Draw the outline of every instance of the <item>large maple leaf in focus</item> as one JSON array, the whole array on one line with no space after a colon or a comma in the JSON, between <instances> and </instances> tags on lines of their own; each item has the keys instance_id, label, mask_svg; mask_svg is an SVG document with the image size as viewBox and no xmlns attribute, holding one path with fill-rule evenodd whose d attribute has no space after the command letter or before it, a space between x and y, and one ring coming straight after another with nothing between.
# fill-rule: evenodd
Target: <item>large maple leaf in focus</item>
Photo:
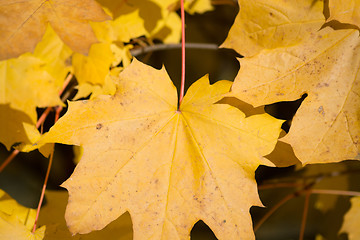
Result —
<instances>
[{"instance_id":1,"label":"large maple leaf in focus","mask_svg":"<svg viewBox=\"0 0 360 240\"><path fill-rule=\"evenodd\" d=\"M120 74L117 93L113 96L99 96L89 101L71 102L67 113L51 129L39 143L56 142L83 146L84 153L72 176L62 185L69 190L69 201L66 212L67 225L72 233L87 233L91 231L101 229L127 211L131 214L135 239L188 239L193 225L200 219L207 223L219 239L254 239L249 208L254 205L261 205L254 176L259 164L272 164L261 156L270 153L275 146L282 122L266 114L255 115L245 118L245 114L236 108L226 104L214 104L230 89L231 81L221 81L210 86L207 77L202 78L191 86L178 109L176 89L164 69L156 70L135 60Z\"/></svg>"},{"instance_id":2,"label":"large maple leaf in focus","mask_svg":"<svg viewBox=\"0 0 360 240\"><path fill-rule=\"evenodd\" d=\"M320 31L311 33L310 38L297 46L280 48L273 50L265 50L253 57L241 59L241 68L232 87L232 94L239 98L256 106L282 101L290 101L298 99L304 94L308 94L295 115L289 133L281 140L292 145L296 156L304 163L315 163L336 162L348 159L360 159L359 149L360 145L360 40L358 30L333 30L329 26Z\"/></svg>"},{"instance_id":3,"label":"large maple leaf in focus","mask_svg":"<svg viewBox=\"0 0 360 240\"><path fill-rule=\"evenodd\" d=\"M105 13L99 4L92 0L79 0L75 1L71 0L28 0L24 1L10 0L0 0L0 56L0 60L16 57L25 52L29 52L33 51L36 45L41 39L45 31L47 24L50 23L54 30L67 45L73 50L80 53L87 54L91 44L98 42L89 24L89 21L104 21L111 18Z\"/></svg>"}]
</instances>

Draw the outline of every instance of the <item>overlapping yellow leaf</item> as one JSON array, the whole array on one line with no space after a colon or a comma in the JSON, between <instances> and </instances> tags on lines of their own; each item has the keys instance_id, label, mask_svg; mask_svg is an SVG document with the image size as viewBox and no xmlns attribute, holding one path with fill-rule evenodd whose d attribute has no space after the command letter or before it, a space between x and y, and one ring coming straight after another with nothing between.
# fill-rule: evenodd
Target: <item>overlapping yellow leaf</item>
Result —
<instances>
[{"instance_id":1,"label":"overlapping yellow leaf","mask_svg":"<svg viewBox=\"0 0 360 240\"><path fill-rule=\"evenodd\" d=\"M99 2L104 6L113 17L114 19L112 24L116 34L118 41L128 42L132 39L140 36L144 36L152 38L158 38L165 42L178 42L180 38L181 24L179 16L174 11L171 7L173 1L155 0L132 0L122 1L100 0Z\"/></svg>"},{"instance_id":2,"label":"overlapping yellow leaf","mask_svg":"<svg viewBox=\"0 0 360 240\"><path fill-rule=\"evenodd\" d=\"M241 68L232 87L232 93L242 100L257 106L282 101L290 101L300 98L304 93L309 94L298 110L292 122L289 134L282 139L293 146L296 156L304 163L316 163L335 162L348 159L359 159L360 135L360 45L359 31L354 30L333 30L327 27L318 32L313 32L308 40L297 46L272 50L266 50L251 58L245 58L241 60Z\"/></svg>"},{"instance_id":3,"label":"overlapping yellow leaf","mask_svg":"<svg viewBox=\"0 0 360 240\"><path fill-rule=\"evenodd\" d=\"M80 102L71 102L68 113L55 124L39 143L54 142L77 145L81 145L84 149L83 156L73 174L63 185L68 189L70 195L66 215L67 223L72 233L87 233L94 230L101 229L128 210L133 221L134 239L187 239L194 224L200 219L207 223L219 239L254 239L249 209L253 205L261 205L258 197L254 173L259 164L271 164L261 156L270 153L275 145L282 121L277 120L266 114L255 115L247 118L241 111L227 104L214 104L228 91L232 82L222 81L210 86L206 76L192 85L182 102L181 107L177 110L176 90L164 69L156 70L135 60L120 74L117 93L113 96L99 96L92 100Z\"/></svg>"},{"instance_id":4,"label":"overlapping yellow leaf","mask_svg":"<svg viewBox=\"0 0 360 240\"><path fill-rule=\"evenodd\" d=\"M94 0L80 0L76 1L68 0L51 0L53 1L41 0L15 1L14 0L0 0L0 43L0 60L18 56L23 53L33 51L36 45L41 39L49 22L62 40L75 51L84 54L88 52L91 44L97 42L96 38L88 22L91 21L104 21L110 18Z\"/></svg>"},{"instance_id":5,"label":"overlapping yellow leaf","mask_svg":"<svg viewBox=\"0 0 360 240\"><path fill-rule=\"evenodd\" d=\"M99 95L105 95L103 94L111 95L115 94L116 90L115 77L116 79L115 74L118 75L118 73L123 69L121 68L113 68L108 72L102 85L97 85L89 83L84 82L80 84L77 88L78 92L77 91L75 98L74 96L74 100L77 100L81 98L86 98L90 96L90 99L95 97Z\"/></svg>"},{"instance_id":6,"label":"overlapping yellow leaf","mask_svg":"<svg viewBox=\"0 0 360 240\"><path fill-rule=\"evenodd\" d=\"M272 49L280 47L295 45L308 37L312 31L318 30L324 22L324 17L322 13L323 1L319 0L313 0L291 1L283 0L277 1L271 0L256 0L252 1L244 0L239 0L240 11L237 16L234 23L229 32L226 40L221 47L232 48L244 56L253 56L263 49Z\"/></svg>"},{"instance_id":7,"label":"overlapping yellow leaf","mask_svg":"<svg viewBox=\"0 0 360 240\"><path fill-rule=\"evenodd\" d=\"M347 23L355 25L360 28L360 0L351 0L343 1L333 0L329 0L329 4L330 16L328 20L328 21L335 20L339 21L343 23Z\"/></svg>"},{"instance_id":8,"label":"overlapping yellow leaf","mask_svg":"<svg viewBox=\"0 0 360 240\"><path fill-rule=\"evenodd\" d=\"M47 202L44 207L42 207L40 216L38 224L41 226L46 224L46 229L45 233L44 240L97 240L105 239L118 240L132 240L132 226L131 219L129 214L125 214L110 224L104 229L101 231L95 231L88 234L82 235L78 235L72 236L67 227L64 216L68 197L67 191L55 191L47 190L46 195Z\"/></svg>"},{"instance_id":9,"label":"overlapping yellow leaf","mask_svg":"<svg viewBox=\"0 0 360 240\"><path fill-rule=\"evenodd\" d=\"M4 144L9 151L13 144L22 143L27 144L31 144L37 141L40 135L33 122L27 114L21 111L11 108L10 104L0 104L0 143Z\"/></svg>"},{"instance_id":10,"label":"overlapping yellow leaf","mask_svg":"<svg viewBox=\"0 0 360 240\"><path fill-rule=\"evenodd\" d=\"M211 0L186 0L184 4L185 5L184 7L187 12L191 14L198 13L200 14L205 12L213 10L213 7L211 3Z\"/></svg>"},{"instance_id":11,"label":"overlapping yellow leaf","mask_svg":"<svg viewBox=\"0 0 360 240\"><path fill-rule=\"evenodd\" d=\"M71 70L70 63L71 50L63 44L59 38L49 26L43 39L37 46L33 54L29 53L24 54L17 58L0 61L0 103L3 109L0 119L3 129L0 141L9 149L15 142L30 143L40 136L35 127L37 119L36 107L56 106L62 104L58 94L63 84L66 74ZM10 128L6 128L3 126L14 126Z\"/></svg>"},{"instance_id":12,"label":"overlapping yellow leaf","mask_svg":"<svg viewBox=\"0 0 360 240\"><path fill-rule=\"evenodd\" d=\"M71 50L68 46L64 44L54 31L52 27L49 24L42 39L37 45L34 51L33 56L40 59L45 62L44 69L54 78L55 78L57 82L62 83L68 73L72 71L71 60L71 56L73 52Z\"/></svg>"},{"instance_id":13,"label":"overlapping yellow leaf","mask_svg":"<svg viewBox=\"0 0 360 240\"><path fill-rule=\"evenodd\" d=\"M24 207L19 204L8 195L4 191L0 190L0 239L29 240L40 240L44 238L45 227L42 227L36 230L35 233L32 233L33 223L34 225L36 214L36 210Z\"/></svg>"},{"instance_id":14,"label":"overlapping yellow leaf","mask_svg":"<svg viewBox=\"0 0 360 240\"><path fill-rule=\"evenodd\" d=\"M347 213L345 214L343 224L341 228L340 232L346 232L348 235L348 239L351 240L356 240L360 238L360 230L359 226L360 212L360 197L352 197L351 200L351 207Z\"/></svg>"},{"instance_id":15,"label":"overlapping yellow leaf","mask_svg":"<svg viewBox=\"0 0 360 240\"><path fill-rule=\"evenodd\" d=\"M106 43L98 43L92 45L89 52L89 56L85 56L76 52L73 56L72 61L74 68L74 73L77 79L79 84L87 83L103 85L105 78L109 71L111 65L114 60L114 56L110 48L110 44Z\"/></svg>"}]
</instances>

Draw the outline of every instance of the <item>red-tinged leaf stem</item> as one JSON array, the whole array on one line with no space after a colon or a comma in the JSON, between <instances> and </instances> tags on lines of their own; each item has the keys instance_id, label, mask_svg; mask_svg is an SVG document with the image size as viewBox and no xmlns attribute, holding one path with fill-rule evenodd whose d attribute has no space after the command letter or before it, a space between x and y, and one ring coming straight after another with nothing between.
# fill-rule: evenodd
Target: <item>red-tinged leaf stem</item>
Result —
<instances>
[{"instance_id":1,"label":"red-tinged leaf stem","mask_svg":"<svg viewBox=\"0 0 360 240\"><path fill-rule=\"evenodd\" d=\"M53 159L54 152L54 148L50 155L49 160L49 162L45 178L41 194L37 209L36 217L35 220L32 232L35 233L37 223L40 211L41 206L43 201L45 191L48 179L51 167Z\"/></svg>"},{"instance_id":2,"label":"red-tinged leaf stem","mask_svg":"<svg viewBox=\"0 0 360 240\"><path fill-rule=\"evenodd\" d=\"M288 201L295 197L296 197L296 195L295 193L291 193L286 196L281 200L266 213L254 227L254 232L256 232L269 217L279 208Z\"/></svg>"},{"instance_id":3,"label":"red-tinged leaf stem","mask_svg":"<svg viewBox=\"0 0 360 240\"><path fill-rule=\"evenodd\" d=\"M181 84L179 100L179 107L181 103L184 95L185 81L185 19L184 4L184 0L180 0L181 6L181 23L182 21L181 28L181 35L182 33L181 39L182 49L181 53L182 57L181 66Z\"/></svg>"},{"instance_id":4,"label":"red-tinged leaf stem","mask_svg":"<svg viewBox=\"0 0 360 240\"><path fill-rule=\"evenodd\" d=\"M15 148L12 152L0 166L0 172L2 172L5 167L15 158L20 151L16 149ZM47 107L38 120L36 124L36 128L38 129L44 122L51 111L52 109L52 107ZM73 77L73 75L74 74L70 73L65 80L63 85L60 91L59 90L59 95L60 97L70 82Z\"/></svg>"},{"instance_id":5,"label":"red-tinged leaf stem","mask_svg":"<svg viewBox=\"0 0 360 240\"><path fill-rule=\"evenodd\" d=\"M1 165L0 168L0 172L2 172L5 167L12 161L19 152L20 151L16 149L12 151L12 152Z\"/></svg>"},{"instance_id":6,"label":"red-tinged leaf stem","mask_svg":"<svg viewBox=\"0 0 360 240\"><path fill-rule=\"evenodd\" d=\"M42 204L44 197L47 184L51 168L53 160L54 151L54 147L53 145L53 149L50 155L48 166L44 182L40 198L38 205L37 210L36 216L32 232L35 233L36 228L39 215ZM63 108L61 105L60 107L56 108L55 119L54 123L56 123L58 121L60 114L60 113Z\"/></svg>"},{"instance_id":7,"label":"red-tinged leaf stem","mask_svg":"<svg viewBox=\"0 0 360 240\"><path fill-rule=\"evenodd\" d=\"M305 229L306 225L306 221L309 207L309 203L311 192L309 189L308 191L306 191L304 206L302 219L301 224L300 232L299 236L299 240L303 240L304 238Z\"/></svg>"}]
</instances>

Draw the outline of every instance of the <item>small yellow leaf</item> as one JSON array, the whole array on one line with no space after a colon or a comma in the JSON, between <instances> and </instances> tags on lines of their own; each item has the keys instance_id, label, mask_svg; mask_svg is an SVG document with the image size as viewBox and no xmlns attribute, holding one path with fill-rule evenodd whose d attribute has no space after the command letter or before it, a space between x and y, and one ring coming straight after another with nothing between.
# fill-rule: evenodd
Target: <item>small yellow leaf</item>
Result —
<instances>
[{"instance_id":1,"label":"small yellow leaf","mask_svg":"<svg viewBox=\"0 0 360 240\"><path fill-rule=\"evenodd\" d=\"M36 210L24 207L19 204L8 195L4 191L0 190L0 239L29 240L39 240L43 239L45 230L45 226L42 227L36 230L35 233L32 233L32 229L35 221L36 214Z\"/></svg>"},{"instance_id":2,"label":"small yellow leaf","mask_svg":"<svg viewBox=\"0 0 360 240\"><path fill-rule=\"evenodd\" d=\"M351 240L356 240L360 238L360 230L359 226L360 212L360 197L352 197L351 200L351 207L347 213L345 214L343 224L341 228L340 233L345 231L348 235L348 239Z\"/></svg>"},{"instance_id":3,"label":"small yellow leaf","mask_svg":"<svg viewBox=\"0 0 360 240\"><path fill-rule=\"evenodd\" d=\"M281 1L257 0L250 1L246 0L239 0L240 11L237 16L233 25L230 30L227 38L221 47L232 48L244 56L253 56L263 49L272 49L280 47L289 46L297 44L308 37L310 32L318 30L325 21L322 13L323 1L319 0L307 0L295 1L279 0Z\"/></svg>"},{"instance_id":4,"label":"small yellow leaf","mask_svg":"<svg viewBox=\"0 0 360 240\"><path fill-rule=\"evenodd\" d=\"M213 10L213 7L211 3L211 0L186 0L184 4L184 7L187 12L191 14L198 13L200 14L205 12Z\"/></svg>"},{"instance_id":5,"label":"small yellow leaf","mask_svg":"<svg viewBox=\"0 0 360 240\"><path fill-rule=\"evenodd\" d=\"M134 239L188 239L192 227L200 219L207 223L219 239L254 239L249 209L253 205L261 205L258 195L254 174L259 164L272 164L262 156L271 152L275 145L282 122L266 114L254 115L247 118L241 111L227 104L212 104L222 98L232 85L230 81L221 81L209 86L208 78L204 77L191 86L178 109L177 104L176 90L164 69L156 70L135 60L120 75L117 91L114 96L99 96L91 100L79 102L70 102L69 110L38 143L53 142L80 145L84 148L83 156L73 174L63 185L68 189L70 197L66 212L67 225L72 233L86 233L103 228L128 210L133 221Z\"/></svg>"},{"instance_id":6,"label":"small yellow leaf","mask_svg":"<svg viewBox=\"0 0 360 240\"><path fill-rule=\"evenodd\" d=\"M4 144L8 151L10 151L11 147L14 143L18 143L31 144L35 142L39 139L40 135L33 122L27 114L21 111L11 108L9 104L0 104L0 142Z\"/></svg>"},{"instance_id":7,"label":"small yellow leaf","mask_svg":"<svg viewBox=\"0 0 360 240\"><path fill-rule=\"evenodd\" d=\"M111 50L109 43L99 43L91 45L88 57L78 53L73 54L72 62L74 69L74 73L78 81L79 85L86 83L97 84L101 85L104 84L105 78L109 71L111 65L114 60L114 56Z\"/></svg>"},{"instance_id":8,"label":"small yellow leaf","mask_svg":"<svg viewBox=\"0 0 360 240\"><path fill-rule=\"evenodd\" d=\"M104 0L98 0L107 10L112 15L114 20L110 22L116 36L117 41L128 42L132 39L142 36L159 39L167 43L174 42L178 42L180 38L181 24L180 17L169 6L175 1L171 0L155 0L151 1L135 0L120 1Z\"/></svg>"},{"instance_id":9,"label":"small yellow leaf","mask_svg":"<svg viewBox=\"0 0 360 240\"><path fill-rule=\"evenodd\" d=\"M118 75L118 72L119 74L121 68L112 68L108 73L105 78L103 85L98 85L87 83L86 82L81 84L77 87L78 91L75 97L74 96L74 100L77 100L81 98L86 98L90 96L90 99L94 98L99 95L114 95L116 91L116 80L114 74Z\"/></svg>"},{"instance_id":10,"label":"small yellow leaf","mask_svg":"<svg viewBox=\"0 0 360 240\"><path fill-rule=\"evenodd\" d=\"M360 0L351 0L343 1L333 0L329 0L329 4L330 16L328 20L326 21L336 20L343 23L347 23L355 25L359 28L360 28Z\"/></svg>"},{"instance_id":11,"label":"small yellow leaf","mask_svg":"<svg viewBox=\"0 0 360 240\"><path fill-rule=\"evenodd\" d=\"M71 58L72 52L68 46L66 46L56 34L53 29L49 24L41 41L37 45L34 51L33 56L38 58L42 60L45 64L44 69L53 77L59 82L62 83L68 73L72 71L71 64Z\"/></svg>"}]
</instances>

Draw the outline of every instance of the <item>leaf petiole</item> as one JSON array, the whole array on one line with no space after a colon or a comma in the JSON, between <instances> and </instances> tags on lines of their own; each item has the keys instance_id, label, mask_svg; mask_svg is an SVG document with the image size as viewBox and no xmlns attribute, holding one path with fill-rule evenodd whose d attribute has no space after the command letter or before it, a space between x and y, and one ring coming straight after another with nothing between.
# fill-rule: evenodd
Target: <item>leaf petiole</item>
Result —
<instances>
[{"instance_id":1,"label":"leaf petiole","mask_svg":"<svg viewBox=\"0 0 360 240\"><path fill-rule=\"evenodd\" d=\"M185 21L184 4L184 0L181 0L181 34L182 32L181 41L181 47L182 45L181 52L182 57L181 66L181 84L179 100L179 107L181 103L184 95L185 79Z\"/></svg>"}]
</instances>

